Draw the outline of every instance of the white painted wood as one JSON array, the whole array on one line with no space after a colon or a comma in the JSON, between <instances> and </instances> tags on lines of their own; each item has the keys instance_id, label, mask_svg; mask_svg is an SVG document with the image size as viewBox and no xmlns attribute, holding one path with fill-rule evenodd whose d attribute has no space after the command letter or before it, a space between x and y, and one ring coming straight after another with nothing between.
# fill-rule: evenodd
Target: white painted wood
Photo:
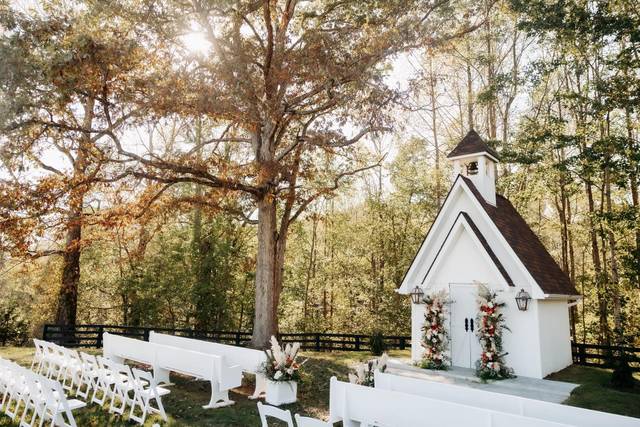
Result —
<instances>
[{"instance_id":1,"label":"white painted wood","mask_svg":"<svg viewBox=\"0 0 640 427\"><path fill-rule=\"evenodd\" d=\"M478 291L478 285L470 283L464 284L455 283L449 286L449 296L451 301L450 308L450 322L449 320L451 356L452 365L468 368L474 368L476 360L480 357L481 350L478 338L475 333L477 326L476 317L477 311L476 302Z\"/></svg>"},{"instance_id":2,"label":"white painted wood","mask_svg":"<svg viewBox=\"0 0 640 427\"><path fill-rule=\"evenodd\" d=\"M297 382L293 381L275 381L267 380L266 403L276 406L279 406L285 404L293 403L297 401Z\"/></svg>"},{"instance_id":3,"label":"white painted wood","mask_svg":"<svg viewBox=\"0 0 640 427\"><path fill-rule=\"evenodd\" d=\"M640 419L628 417L564 405L482 390L452 384L448 384L386 373L375 372L375 389L399 392L473 407L486 409L494 412L528 417L539 421L560 423L584 427L640 427ZM498 426L503 418L497 417L495 421Z\"/></svg>"},{"instance_id":4,"label":"white painted wood","mask_svg":"<svg viewBox=\"0 0 640 427\"><path fill-rule=\"evenodd\" d=\"M376 388L367 387L339 381L333 376L330 385L330 422L343 421L344 427L354 427L361 423L365 425L377 425L399 427L465 427L469 426L482 427L551 427L570 426L575 424L562 424L510 414L497 412L481 408L410 394Z\"/></svg>"},{"instance_id":5,"label":"white painted wood","mask_svg":"<svg viewBox=\"0 0 640 427\"><path fill-rule=\"evenodd\" d=\"M261 404L263 403L258 401L257 405L262 427L269 427L267 418L269 417L277 419L286 422L287 427L295 427L293 421L292 416L290 410L283 410L279 408L273 406Z\"/></svg>"},{"instance_id":6,"label":"white painted wood","mask_svg":"<svg viewBox=\"0 0 640 427\"><path fill-rule=\"evenodd\" d=\"M241 386L242 369L239 365L229 366L226 362L224 357L138 340L121 336L104 333L103 340L103 352L105 356L117 362L121 363L126 359L150 365L154 368L154 376L158 383L169 383L169 372L175 372L209 381L211 385L211 396L210 401L204 408L214 408L228 406L235 403L228 398L228 390Z\"/></svg>"},{"instance_id":7,"label":"white painted wood","mask_svg":"<svg viewBox=\"0 0 640 427\"><path fill-rule=\"evenodd\" d=\"M158 333L151 331L149 335L149 342L164 345L182 348L188 350L225 357L228 364L241 366L242 370L247 373L254 374L256 378L256 386L253 395L248 398L253 399L257 399L266 392L266 379L264 375L261 371L263 365L266 361L266 356L263 351L201 340Z\"/></svg>"},{"instance_id":8,"label":"white painted wood","mask_svg":"<svg viewBox=\"0 0 640 427\"><path fill-rule=\"evenodd\" d=\"M456 179L451 191L409 269L398 292L406 295L416 286L421 286L426 293L449 291L449 283L471 283L475 281L485 284L492 290L498 293L498 299L507 305L502 310L509 330L503 334L503 348L507 354L505 360L518 376L540 378L569 366L572 362L569 326L568 296L551 297L545 294L502 235L463 179ZM424 323L424 305L412 305L412 360L418 362L423 355L422 338L422 327ZM454 222L462 211L469 216L516 286L505 286L506 281L489 258L474 233L464 221ZM518 311L514 296L522 288L534 297L527 311ZM465 366L470 364L455 362L455 365ZM476 360L472 360L470 366L474 368ZM450 337L454 331L449 324Z\"/></svg>"},{"instance_id":9,"label":"white painted wood","mask_svg":"<svg viewBox=\"0 0 640 427\"><path fill-rule=\"evenodd\" d=\"M333 427L333 425L331 424L315 418L300 416L299 414L295 414L295 419L297 427Z\"/></svg>"}]
</instances>

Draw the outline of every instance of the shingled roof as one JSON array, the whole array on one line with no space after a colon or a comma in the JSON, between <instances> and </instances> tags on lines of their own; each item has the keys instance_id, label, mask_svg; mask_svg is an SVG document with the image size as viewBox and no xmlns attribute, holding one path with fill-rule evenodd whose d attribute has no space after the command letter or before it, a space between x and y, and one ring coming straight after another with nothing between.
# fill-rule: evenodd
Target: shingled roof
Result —
<instances>
[{"instance_id":1,"label":"shingled roof","mask_svg":"<svg viewBox=\"0 0 640 427\"><path fill-rule=\"evenodd\" d=\"M579 295L566 273L562 270L530 227L509 201L501 195L496 194L496 206L487 203L469 178L460 175L503 236L540 287L547 294L572 295Z\"/></svg>"},{"instance_id":2,"label":"shingled roof","mask_svg":"<svg viewBox=\"0 0 640 427\"><path fill-rule=\"evenodd\" d=\"M496 151L491 148L480 136L476 131L472 129L467 134L448 155L447 158L452 158L467 155L486 152L497 160L499 160L499 157Z\"/></svg>"}]
</instances>

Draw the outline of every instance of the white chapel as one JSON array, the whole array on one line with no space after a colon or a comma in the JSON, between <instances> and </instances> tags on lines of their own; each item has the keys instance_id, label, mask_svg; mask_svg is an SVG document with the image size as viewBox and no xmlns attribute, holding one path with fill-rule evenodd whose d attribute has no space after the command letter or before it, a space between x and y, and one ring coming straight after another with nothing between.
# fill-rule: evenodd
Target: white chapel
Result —
<instances>
[{"instance_id":1,"label":"white chapel","mask_svg":"<svg viewBox=\"0 0 640 427\"><path fill-rule=\"evenodd\" d=\"M496 193L496 172L499 155L472 129L448 155L453 167L453 184L437 216L405 276L398 293L409 294L417 287L427 294L443 290L447 292L450 300L447 323L449 330L451 365L472 368L480 355L480 346L474 330L478 310L476 300L480 283L498 293L498 299L506 304L503 311L508 329L503 335L503 348L507 353L506 362L518 376L541 378L566 367L572 363L570 336L569 306L580 297L574 286L512 204L504 197ZM421 341L424 318L424 305L412 303L412 360L419 361L422 355ZM515 302L518 295L530 297L524 309Z\"/></svg>"}]
</instances>

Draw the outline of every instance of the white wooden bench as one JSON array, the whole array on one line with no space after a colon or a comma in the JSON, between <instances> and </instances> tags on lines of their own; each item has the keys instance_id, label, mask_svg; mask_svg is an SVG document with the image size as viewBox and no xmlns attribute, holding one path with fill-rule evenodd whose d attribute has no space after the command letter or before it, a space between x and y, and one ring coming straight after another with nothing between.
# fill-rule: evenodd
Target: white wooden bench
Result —
<instances>
[{"instance_id":1,"label":"white wooden bench","mask_svg":"<svg viewBox=\"0 0 640 427\"><path fill-rule=\"evenodd\" d=\"M397 427L464 427L468 426L479 427L566 427L573 424L563 424L494 411L420 396L358 385L339 381L334 376L330 383L330 422L342 421L345 427L366 426Z\"/></svg>"},{"instance_id":2,"label":"white wooden bench","mask_svg":"<svg viewBox=\"0 0 640 427\"><path fill-rule=\"evenodd\" d=\"M169 383L169 373L174 372L211 382L211 395L210 402L203 408L215 408L227 406L235 403L228 398L228 390L241 386L242 372L240 365L229 366L223 356L212 355L180 348L153 343L111 334L104 332L103 341L103 355L119 363L129 360L149 365L153 367L156 383Z\"/></svg>"},{"instance_id":3,"label":"white wooden bench","mask_svg":"<svg viewBox=\"0 0 640 427\"><path fill-rule=\"evenodd\" d=\"M476 389L452 384L448 384L387 373L375 372L375 388L411 394L485 409L559 423L571 424L583 427L600 427L605 426L628 427L640 427L640 419L628 417L554 403Z\"/></svg>"},{"instance_id":4,"label":"white wooden bench","mask_svg":"<svg viewBox=\"0 0 640 427\"><path fill-rule=\"evenodd\" d=\"M149 342L164 345L171 346L213 355L223 356L229 364L241 366L242 370L247 373L255 375L255 389L253 395L248 398L252 399L256 399L266 392L266 378L262 372L262 368L266 360L266 356L263 351L201 340L164 334L158 333L151 331L149 335Z\"/></svg>"}]
</instances>

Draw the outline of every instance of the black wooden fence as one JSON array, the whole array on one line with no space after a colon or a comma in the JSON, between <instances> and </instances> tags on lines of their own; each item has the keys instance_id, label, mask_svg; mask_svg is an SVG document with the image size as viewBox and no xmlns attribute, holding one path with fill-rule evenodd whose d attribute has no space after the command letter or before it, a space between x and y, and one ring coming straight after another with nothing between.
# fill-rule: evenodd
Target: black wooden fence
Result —
<instances>
[{"instance_id":1,"label":"black wooden fence","mask_svg":"<svg viewBox=\"0 0 640 427\"><path fill-rule=\"evenodd\" d=\"M104 332L141 339L148 341L150 331L206 340L240 346L247 346L253 335L249 332L209 331L199 331L188 329L181 329L125 326L111 325L86 325L66 326L46 324L43 331L43 340L69 347L102 347L102 337ZM302 349L318 351L371 351L371 337L367 335L328 333L281 333L280 338L282 343L299 342ZM403 350L410 347L411 339L407 336L384 336L383 338L387 349L398 349Z\"/></svg>"},{"instance_id":2,"label":"black wooden fence","mask_svg":"<svg viewBox=\"0 0 640 427\"><path fill-rule=\"evenodd\" d=\"M102 336L104 332L141 339L148 340L150 331L207 340L239 346L248 346L252 336L251 332L209 331L198 331L190 329L183 329L103 325L96 324L88 325L65 326L46 324L43 331L43 339L52 342L69 347L102 347ZM284 333L279 336L282 343L299 342L304 350L325 351L371 351L371 336L358 334L316 333ZM612 362L624 356L634 371L640 371L640 348L596 345L597 344L572 343L573 362L578 365L601 367L611 366ZM384 336L384 341L387 349L398 349L403 350L409 348L411 344L411 338L407 336Z\"/></svg>"},{"instance_id":3,"label":"black wooden fence","mask_svg":"<svg viewBox=\"0 0 640 427\"><path fill-rule=\"evenodd\" d=\"M573 363L581 365L599 367L610 367L614 361L625 358L633 371L640 371L640 348L601 345L581 343L572 343Z\"/></svg>"}]
</instances>

